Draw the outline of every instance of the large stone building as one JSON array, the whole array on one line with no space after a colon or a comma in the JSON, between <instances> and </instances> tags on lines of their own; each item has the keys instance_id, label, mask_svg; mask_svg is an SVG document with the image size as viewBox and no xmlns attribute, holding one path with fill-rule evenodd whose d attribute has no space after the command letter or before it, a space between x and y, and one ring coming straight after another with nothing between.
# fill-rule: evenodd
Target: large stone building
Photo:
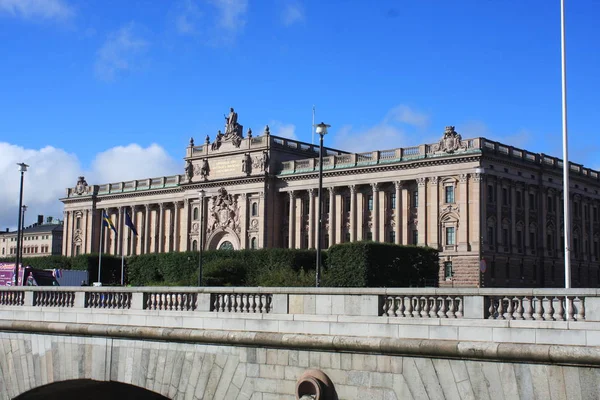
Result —
<instances>
[{"instance_id":1,"label":"large stone building","mask_svg":"<svg viewBox=\"0 0 600 400\"><path fill-rule=\"evenodd\" d=\"M23 257L39 257L53 255L61 255L62 251L63 233L63 228L62 221L48 217L45 222L43 216L39 214L37 222L24 228L22 232L22 242L23 248L22 253ZM8 229L4 232L0 232L0 257L5 258L16 257L17 237L17 231L9 231Z\"/></svg>"},{"instance_id":2,"label":"large stone building","mask_svg":"<svg viewBox=\"0 0 600 400\"><path fill-rule=\"evenodd\" d=\"M447 127L438 143L357 154L326 148L323 161L323 245L364 240L433 247L440 251L440 286L506 286L518 287L564 286L562 195L562 160L542 154L537 154L482 138L463 139L452 127ZM226 122L225 133L219 132L214 140L197 145L191 139L186 151L185 174L89 186L82 176L64 197L65 229L62 253L69 256L100 251L101 212L109 214L120 235L107 229L102 247L106 253L127 255L162 252L196 250L203 229L202 247L206 249L283 247L298 248L315 248L317 235L318 175L318 146L270 135L268 126L261 136L253 136L250 129L244 137L233 108ZM598 217L600 181L598 172L571 162L572 256L573 286L598 286L600 271L598 258L600 227ZM125 214L130 215L139 236L135 236L125 225ZM485 260L485 272L480 272L480 259ZM199 190L207 195L200 204Z\"/></svg>"}]
</instances>

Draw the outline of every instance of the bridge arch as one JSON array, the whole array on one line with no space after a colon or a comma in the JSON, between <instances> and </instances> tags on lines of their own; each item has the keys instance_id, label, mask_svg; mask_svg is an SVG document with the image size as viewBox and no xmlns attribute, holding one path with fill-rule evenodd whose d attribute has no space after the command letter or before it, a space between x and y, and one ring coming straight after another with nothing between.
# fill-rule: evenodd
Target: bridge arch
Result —
<instances>
[{"instance_id":1,"label":"bridge arch","mask_svg":"<svg viewBox=\"0 0 600 400\"><path fill-rule=\"evenodd\" d=\"M68 400L73 399L100 400L109 398L118 399L166 400L168 398L152 391L132 385L113 381L106 382L87 379L79 379L56 382L34 388L15 397L14 400Z\"/></svg>"}]
</instances>

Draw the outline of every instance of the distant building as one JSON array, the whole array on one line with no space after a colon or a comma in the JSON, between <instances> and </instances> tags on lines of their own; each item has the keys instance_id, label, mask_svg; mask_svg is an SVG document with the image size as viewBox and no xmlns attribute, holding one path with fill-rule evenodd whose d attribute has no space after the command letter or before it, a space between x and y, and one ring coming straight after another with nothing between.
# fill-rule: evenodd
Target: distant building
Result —
<instances>
[{"instance_id":1,"label":"distant building","mask_svg":"<svg viewBox=\"0 0 600 400\"><path fill-rule=\"evenodd\" d=\"M25 227L23 231L23 238L22 242L23 246L23 257L37 257L61 254L63 235L63 222L49 216L45 222L43 216L39 214L37 222L32 225ZM0 257L15 257L17 245L17 232L7 230L0 233Z\"/></svg>"},{"instance_id":2,"label":"distant building","mask_svg":"<svg viewBox=\"0 0 600 400\"><path fill-rule=\"evenodd\" d=\"M463 139L453 126L448 126L438 142L411 147L356 153L325 148L323 163L323 248L339 243L369 240L407 245L429 246L440 251L439 286L470 287L559 287L564 285L563 250L562 160L550 156L531 152L484 138ZM267 127L261 136L253 136L251 130L243 137L233 109L224 132L195 145L192 139L185 153L186 169L181 175L90 185L81 176L75 187L68 188L64 199L65 227L63 255L102 252L127 255L207 249L282 248L315 248L317 239L318 173L318 146L271 135ZM574 287L596 287L600 282L600 173L570 162L570 177L572 281ZM118 234L106 228L101 246L100 239L103 212L114 224ZM126 225L126 214L137 231L136 237ZM200 205L198 190L204 190L206 197ZM378 145L387 146L383 137Z\"/></svg>"}]
</instances>

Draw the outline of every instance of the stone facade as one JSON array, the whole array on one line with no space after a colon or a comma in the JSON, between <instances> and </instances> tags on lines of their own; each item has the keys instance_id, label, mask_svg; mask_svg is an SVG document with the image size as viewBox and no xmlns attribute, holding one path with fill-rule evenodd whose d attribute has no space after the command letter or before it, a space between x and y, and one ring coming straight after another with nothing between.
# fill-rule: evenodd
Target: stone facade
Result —
<instances>
[{"instance_id":1,"label":"stone facade","mask_svg":"<svg viewBox=\"0 0 600 400\"><path fill-rule=\"evenodd\" d=\"M324 148L323 171L323 247L338 243L365 240L434 247L440 251L439 286L484 287L564 286L562 229L562 161L555 158L529 152L482 138L464 139L450 125L438 143L356 154ZM179 175L89 186L82 177L63 199L65 216L64 255L102 251L117 255L196 250L201 239L204 249L285 247L292 248L316 248L318 220L318 146L271 135L267 126L262 135L241 137L242 128L230 114L224 134L219 131L212 143L209 137L199 146L191 139L186 151L184 173ZM571 163L571 208L573 212L572 286L597 286L599 282L600 202L600 180L598 172ZM108 229L101 244L101 212L106 212L122 234L117 237ZM124 224L128 213L139 235L135 236ZM485 260L487 268L480 273L480 259ZM201 203L198 190L206 194Z\"/></svg>"},{"instance_id":2,"label":"stone facade","mask_svg":"<svg viewBox=\"0 0 600 400\"><path fill-rule=\"evenodd\" d=\"M62 251L63 233L63 226L61 221L57 221L49 218L45 224L41 215L37 223L30 226L25 227L22 232L23 238L23 257L40 257L52 255L61 255ZM17 231L0 232L0 257L15 257L17 244Z\"/></svg>"}]
</instances>

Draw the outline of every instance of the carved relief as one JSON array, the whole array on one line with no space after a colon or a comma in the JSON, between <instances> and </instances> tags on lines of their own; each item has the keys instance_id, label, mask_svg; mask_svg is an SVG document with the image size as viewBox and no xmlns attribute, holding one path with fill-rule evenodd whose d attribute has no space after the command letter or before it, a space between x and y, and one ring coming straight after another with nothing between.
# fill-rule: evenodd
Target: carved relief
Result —
<instances>
[{"instance_id":1,"label":"carved relief","mask_svg":"<svg viewBox=\"0 0 600 400\"><path fill-rule=\"evenodd\" d=\"M79 175L77 183L75 187L75 193L78 195L88 194L90 188L87 183L84 177Z\"/></svg>"},{"instance_id":2,"label":"carved relief","mask_svg":"<svg viewBox=\"0 0 600 400\"><path fill-rule=\"evenodd\" d=\"M209 214L208 218L207 231L209 234L215 230L229 228L238 233L240 232L239 215L239 206L236 198L232 195L227 193L225 187L218 190L218 195L213 200L209 209Z\"/></svg>"},{"instance_id":3,"label":"carved relief","mask_svg":"<svg viewBox=\"0 0 600 400\"><path fill-rule=\"evenodd\" d=\"M420 178L416 178L416 180L418 184L418 186L425 186L426 184L426 178L424 177L418 177Z\"/></svg>"},{"instance_id":4,"label":"carved relief","mask_svg":"<svg viewBox=\"0 0 600 400\"><path fill-rule=\"evenodd\" d=\"M196 165L194 169L194 175L199 175L205 180L206 180L210 173L210 169L209 164L207 159L204 159L201 168L200 165Z\"/></svg>"},{"instance_id":5,"label":"carved relief","mask_svg":"<svg viewBox=\"0 0 600 400\"><path fill-rule=\"evenodd\" d=\"M460 208L459 205L455 205L449 204L440 207L440 213L448 213L453 212L458 213L460 212Z\"/></svg>"},{"instance_id":6,"label":"carved relief","mask_svg":"<svg viewBox=\"0 0 600 400\"><path fill-rule=\"evenodd\" d=\"M438 183L439 177L437 176L433 176L429 178L429 182L433 185L437 185Z\"/></svg>"},{"instance_id":7,"label":"carved relief","mask_svg":"<svg viewBox=\"0 0 600 400\"><path fill-rule=\"evenodd\" d=\"M467 150L467 144L462 141L461 135L456 132L454 126L447 126L443 136L437 144L432 145L431 151L435 153L447 153L451 154L457 151L463 151Z\"/></svg>"}]
</instances>

